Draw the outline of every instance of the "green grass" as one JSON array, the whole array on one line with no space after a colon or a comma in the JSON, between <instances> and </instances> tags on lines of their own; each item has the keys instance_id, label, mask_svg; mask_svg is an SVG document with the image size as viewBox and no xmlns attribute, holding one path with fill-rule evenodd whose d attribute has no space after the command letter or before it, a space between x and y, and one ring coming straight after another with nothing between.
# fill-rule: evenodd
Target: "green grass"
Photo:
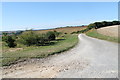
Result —
<instances>
[{"instance_id":1,"label":"green grass","mask_svg":"<svg viewBox=\"0 0 120 80\"><path fill-rule=\"evenodd\" d=\"M78 39L77 35L67 35L61 40L57 40L52 42L56 43L48 46L33 46L25 48L22 50L14 52L5 52L1 55L3 56L2 62L2 66L5 66L10 65L14 63L19 60L30 58L40 58L47 57L47 56L55 54L60 53L69 49L73 47L77 44L78 40Z\"/></svg>"},{"instance_id":2,"label":"green grass","mask_svg":"<svg viewBox=\"0 0 120 80\"><path fill-rule=\"evenodd\" d=\"M104 40L108 40L108 41L120 43L120 38L116 37L112 37L101 34L96 31L98 30L93 29L95 30L92 30L86 33L86 35L92 37Z\"/></svg>"}]
</instances>

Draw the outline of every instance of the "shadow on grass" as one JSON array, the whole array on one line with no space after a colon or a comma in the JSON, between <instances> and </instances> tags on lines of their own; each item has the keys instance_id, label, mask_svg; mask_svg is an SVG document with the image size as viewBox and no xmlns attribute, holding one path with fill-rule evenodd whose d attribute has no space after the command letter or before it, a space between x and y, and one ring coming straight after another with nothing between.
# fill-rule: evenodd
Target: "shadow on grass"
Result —
<instances>
[{"instance_id":1,"label":"shadow on grass","mask_svg":"<svg viewBox=\"0 0 120 80\"><path fill-rule=\"evenodd\" d=\"M66 39L57 39L54 41L61 41Z\"/></svg>"},{"instance_id":2,"label":"shadow on grass","mask_svg":"<svg viewBox=\"0 0 120 80\"><path fill-rule=\"evenodd\" d=\"M37 45L40 46L49 46L57 44L58 41L66 40L64 39L55 39L57 40L53 40L49 42L47 42L41 45Z\"/></svg>"}]
</instances>

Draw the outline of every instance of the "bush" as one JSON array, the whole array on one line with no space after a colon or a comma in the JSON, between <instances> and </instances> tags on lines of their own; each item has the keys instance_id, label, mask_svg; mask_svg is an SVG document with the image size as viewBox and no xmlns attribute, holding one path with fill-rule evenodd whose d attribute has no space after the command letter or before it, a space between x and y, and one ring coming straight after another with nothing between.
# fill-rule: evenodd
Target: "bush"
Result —
<instances>
[{"instance_id":1,"label":"bush","mask_svg":"<svg viewBox=\"0 0 120 80\"><path fill-rule=\"evenodd\" d=\"M11 47L15 47L16 46L15 41L16 40L11 37L13 36L8 36L6 41L7 45L11 48Z\"/></svg>"},{"instance_id":2,"label":"bush","mask_svg":"<svg viewBox=\"0 0 120 80\"><path fill-rule=\"evenodd\" d=\"M63 32L58 32L55 30L54 29L54 33L56 37L59 37L62 33Z\"/></svg>"},{"instance_id":3,"label":"bush","mask_svg":"<svg viewBox=\"0 0 120 80\"><path fill-rule=\"evenodd\" d=\"M96 27L96 24L92 23L93 24L89 24L88 27L89 30Z\"/></svg>"},{"instance_id":4,"label":"bush","mask_svg":"<svg viewBox=\"0 0 120 80\"><path fill-rule=\"evenodd\" d=\"M71 34L76 34L76 32L72 32Z\"/></svg>"},{"instance_id":5,"label":"bush","mask_svg":"<svg viewBox=\"0 0 120 80\"><path fill-rule=\"evenodd\" d=\"M37 46L44 45L47 43L49 43L49 41L47 37L46 38L46 34L39 34L36 39L36 44Z\"/></svg>"},{"instance_id":6,"label":"bush","mask_svg":"<svg viewBox=\"0 0 120 80\"><path fill-rule=\"evenodd\" d=\"M5 33L5 34L2 35L2 41L6 42L7 46L11 48L16 46L15 41L15 39L11 36L13 35L9 35Z\"/></svg>"},{"instance_id":7,"label":"bush","mask_svg":"<svg viewBox=\"0 0 120 80\"><path fill-rule=\"evenodd\" d=\"M63 33L66 34L68 33Z\"/></svg>"},{"instance_id":8,"label":"bush","mask_svg":"<svg viewBox=\"0 0 120 80\"><path fill-rule=\"evenodd\" d=\"M23 33L25 31L16 31L15 35L19 35Z\"/></svg>"},{"instance_id":9,"label":"bush","mask_svg":"<svg viewBox=\"0 0 120 80\"><path fill-rule=\"evenodd\" d=\"M19 42L27 46L35 45L40 46L41 45L45 45L45 44L50 42L51 40L55 40L56 36L55 37L55 32L50 31L45 34L38 34L32 31L27 31L27 32L20 35L19 34L18 42Z\"/></svg>"},{"instance_id":10,"label":"bush","mask_svg":"<svg viewBox=\"0 0 120 80\"><path fill-rule=\"evenodd\" d=\"M55 32L51 31L50 31L46 33L46 38L49 40L47 41L55 40L56 39Z\"/></svg>"},{"instance_id":11,"label":"bush","mask_svg":"<svg viewBox=\"0 0 120 80\"><path fill-rule=\"evenodd\" d=\"M36 34L32 31L29 31L20 35L19 36L18 41L23 44L28 46L35 45L37 42L38 44L38 35Z\"/></svg>"}]
</instances>

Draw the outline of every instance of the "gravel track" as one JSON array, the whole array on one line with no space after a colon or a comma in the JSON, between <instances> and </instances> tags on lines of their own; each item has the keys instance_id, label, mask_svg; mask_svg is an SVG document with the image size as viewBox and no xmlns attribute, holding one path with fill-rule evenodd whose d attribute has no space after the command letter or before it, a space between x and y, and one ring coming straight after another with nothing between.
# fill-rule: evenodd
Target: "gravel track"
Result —
<instances>
[{"instance_id":1,"label":"gravel track","mask_svg":"<svg viewBox=\"0 0 120 80\"><path fill-rule=\"evenodd\" d=\"M5 78L114 78L118 77L118 45L119 44L106 41L93 38L87 36L83 34L81 34L78 36L80 40L78 44L75 47L68 51L64 52L60 54L56 54L52 56L46 58L40 59L30 59L26 61L18 63L19 64L12 65L8 67L3 67L3 72L2 76Z\"/></svg>"}]
</instances>

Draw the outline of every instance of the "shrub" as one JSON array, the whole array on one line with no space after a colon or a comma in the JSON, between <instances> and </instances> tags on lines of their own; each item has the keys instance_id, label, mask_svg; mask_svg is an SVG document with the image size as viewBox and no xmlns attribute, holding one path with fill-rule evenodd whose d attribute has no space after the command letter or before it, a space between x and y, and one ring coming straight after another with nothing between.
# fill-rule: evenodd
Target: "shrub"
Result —
<instances>
[{"instance_id":1,"label":"shrub","mask_svg":"<svg viewBox=\"0 0 120 80\"><path fill-rule=\"evenodd\" d=\"M50 40L48 41L55 40L56 39L55 32L51 31L50 31L46 33L46 39Z\"/></svg>"},{"instance_id":2,"label":"shrub","mask_svg":"<svg viewBox=\"0 0 120 80\"><path fill-rule=\"evenodd\" d=\"M66 34L68 33L63 33Z\"/></svg>"},{"instance_id":3,"label":"shrub","mask_svg":"<svg viewBox=\"0 0 120 80\"><path fill-rule=\"evenodd\" d=\"M23 33L25 31L16 31L15 35L19 35Z\"/></svg>"},{"instance_id":4,"label":"shrub","mask_svg":"<svg viewBox=\"0 0 120 80\"><path fill-rule=\"evenodd\" d=\"M36 39L36 45L40 46L38 45L44 45L49 42L48 37L47 39L46 34L39 34Z\"/></svg>"},{"instance_id":5,"label":"shrub","mask_svg":"<svg viewBox=\"0 0 120 80\"><path fill-rule=\"evenodd\" d=\"M71 34L76 34L76 32L72 32Z\"/></svg>"},{"instance_id":6,"label":"shrub","mask_svg":"<svg viewBox=\"0 0 120 80\"><path fill-rule=\"evenodd\" d=\"M19 34L18 42L19 42L27 46L35 45L40 46L41 45L45 45L45 44L50 42L51 40L55 40L56 37L54 32L50 31L45 34L38 34L32 31L27 31L27 32L20 35Z\"/></svg>"},{"instance_id":7,"label":"shrub","mask_svg":"<svg viewBox=\"0 0 120 80\"><path fill-rule=\"evenodd\" d=\"M56 37L60 36L62 33L63 32L58 32L55 30L54 29L54 33Z\"/></svg>"},{"instance_id":8,"label":"shrub","mask_svg":"<svg viewBox=\"0 0 120 80\"><path fill-rule=\"evenodd\" d=\"M32 31L29 31L20 35L19 36L18 41L23 44L29 46L33 45L37 43L38 43L38 35L36 34Z\"/></svg>"},{"instance_id":9,"label":"shrub","mask_svg":"<svg viewBox=\"0 0 120 80\"><path fill-rule=\"evenodd\" d=\"M96 27L97 26L93 23L91 24L89 24L88 27L89 30Z\"/></svg>"},{"instance_id":10,"label":"shrub","mask_svg":"<svg viewBox=\"0 0 120 80\"><path fill-rule=\"evenodd\" d=\"M73 32L69 33L71 34L77 34L77 32L75 31Z\"/></svg>"},{"instance_id":11,"label":"shrub","mask_svg":"<svg viewBox=\"0 0 120 80\"><path fill-rule=\"evenodd\" d=\"M11 47L15 47L16 46L15 39L11 36L13 35L9 35L5 33L5 34L2 35L2 39L5 43L6 41L7 46L11 48Z\"/></svg>"}]
</instances>

